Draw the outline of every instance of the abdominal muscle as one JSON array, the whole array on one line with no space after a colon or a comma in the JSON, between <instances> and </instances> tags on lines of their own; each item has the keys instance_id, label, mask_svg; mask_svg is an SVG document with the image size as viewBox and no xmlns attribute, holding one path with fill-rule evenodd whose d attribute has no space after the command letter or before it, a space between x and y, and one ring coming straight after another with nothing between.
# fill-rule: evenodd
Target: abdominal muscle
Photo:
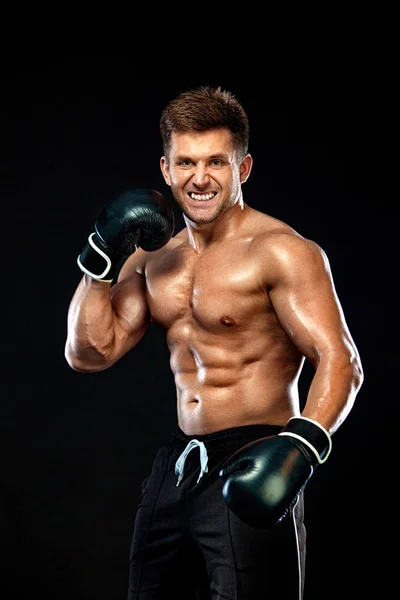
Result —
<instances>
[{"instance_id":1,"label":"abdominal muscle","mask_svg":"<svg viewBox=\"0 0 400 600\"><path fill-rule=\"evenodd\" d=\"M169 342L171 357L171 367L174 375L177 394L177 413L179 426L187 435L206 434L221 430L245 425L258 424L284 425L290 417L299 413L299 403L297 383L301 365L301 360L297 353L285 352L274 343L274 348L269 348L267 343L256 344L229 340L222 344L220 340L212 338L205 344L195 340L192 335L191 343L181 341Z\"/></svg>"}]
</instances>

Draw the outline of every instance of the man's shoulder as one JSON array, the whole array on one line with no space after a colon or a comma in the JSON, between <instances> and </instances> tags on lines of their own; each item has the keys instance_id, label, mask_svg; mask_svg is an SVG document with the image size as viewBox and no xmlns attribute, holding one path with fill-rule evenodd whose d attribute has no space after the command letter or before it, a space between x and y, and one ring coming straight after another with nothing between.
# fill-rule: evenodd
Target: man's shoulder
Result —
<instances>
[{"instance_id":1,"label":"man's shoulder","mask_svg":"<svg viewBox=\"0 0 400 600\"><path fill-rule=\"evenodd\" d=\"M255 242L262 245L277 244L283 244L288 243L291 238L305 239L300 233L287 223L274 216L252 209L252 210L248 224L250 230L252 230Z\"/></svg>"},{"instance_id":2,"label":"man's shoulder","mask_svg":"<svg viewBox=\"0 0 400 600\"><path fill-rule=\"evenodd\" d=\"M254 229L254 234L253 245L258 252L267 253L282 257L301 254L323 254L323 251L317 242L306 237L287 223L277 218L267 214L256 211L255 218L256 225Z\"/></svg>"}]
</instances>

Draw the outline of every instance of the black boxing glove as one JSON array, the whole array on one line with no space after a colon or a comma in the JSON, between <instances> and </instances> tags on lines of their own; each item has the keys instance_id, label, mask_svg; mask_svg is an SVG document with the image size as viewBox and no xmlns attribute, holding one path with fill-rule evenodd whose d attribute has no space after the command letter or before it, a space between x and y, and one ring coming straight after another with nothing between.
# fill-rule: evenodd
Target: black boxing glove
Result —
<instances>
[{"instance_id":1,"label":"black boxing glove","mask_svg":"<svg viewBox=\"0 0 400 600\"><path fill-rule=\"evenodd\" d=\"M280 522L286 516L297 501L300 493L304 488L318 465L326 461L331 451L332 445L330 434L318 422L302 417L292 417L279 434L259 439L248 444L234 453L224 464L219 474L225 481L223 488L223 496L232 512L244 522L255 528L268 528Z\"/></svg>"},{"instance_id":2,"label":"black boxing glove","mask_svg":"<svg viewBox=\"0 0 400 600\"><path fill-rule=\"evenodd\" d=\"M136 251L138 246L147 251L153 251L161 248L170 240L174 231L174 215L170 205L162 194L152 189L137 188L125 192L106 205L95 222L95 230L89 237L87 242L77 260L80 269L94 279L107 282L112 282L121 261Z\"/></svg>"}]
</instances>

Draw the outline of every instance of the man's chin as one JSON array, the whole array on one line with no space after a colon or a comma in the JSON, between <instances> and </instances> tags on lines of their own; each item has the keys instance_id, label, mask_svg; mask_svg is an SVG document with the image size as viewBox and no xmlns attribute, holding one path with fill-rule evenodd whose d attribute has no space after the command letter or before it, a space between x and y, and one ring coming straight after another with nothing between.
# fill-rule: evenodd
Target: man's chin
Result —
<instances>
[{"instance_id":1,"label":"man's chin","mask_svg":"<svg viewBox=\"0 0 400 600\"><path fill-rule=\"evenodd\" d=\"M196 211L186 206L180 207L185 217L195 224L200 225L204 225L209 224L213 222L221 215L223 211L219 210L215 210L211 213L201 214L200 210Z\"/></svg>"},{"instance_id":2,"label":"man's chin","mask_svg":"<svg viewBox=\"0 0 400 600\"><path fill-rule=\"evenodd\" d=\"M184 214L187 219L192 223L198 225L204 225L212 223L216 218L216 216L200 217L198 215L194 215L191 213L187 211L183 211Z\"/></svg>"}]
</instances>

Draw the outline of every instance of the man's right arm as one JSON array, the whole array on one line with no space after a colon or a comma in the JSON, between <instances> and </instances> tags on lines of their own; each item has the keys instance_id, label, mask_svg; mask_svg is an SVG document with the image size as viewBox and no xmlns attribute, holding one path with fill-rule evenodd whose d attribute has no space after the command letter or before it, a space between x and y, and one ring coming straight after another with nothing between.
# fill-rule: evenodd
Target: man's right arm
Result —
<instances>
[{"instance_id":1,"label":"man's right arm","mask_svg":"<svg viewBox=\"0 0 400 600\"><path fill-rule=\"evenodd\" d=\"M74 294L69 307L67 325L67 338L65 348L65 357L69 365L75 370L82 372L95 372L105 370L115 363L142 339L151 320L146 300L145 287L145 280L134 270L129 276L118 282L113 286L107 282L94 280L86 273L81 280Z\"/></svg>"},{"instance_id":2,"label":"man's right arm","mask_svg":"<svg viewBox=\"0 0 400 600\"><path fill-rule=\"evenodd\" d=\"M144 278L140 275L139 264L142 260L144 251L154 251L163 247L172 237L174 229L174 217L170 204L163 195L153 189L137 188L123 193L106 205L95 222L95 226L77 260L80 269L85 273L76 290L69 306L67 326L67 339L65 347L65 358L73 369L83 372L93 372L105 370L116 362L142 338L151 320L147 304ZM125 261L119 273L117 283L112 287L121 259Z\"/></svg>"}]
</instances>

